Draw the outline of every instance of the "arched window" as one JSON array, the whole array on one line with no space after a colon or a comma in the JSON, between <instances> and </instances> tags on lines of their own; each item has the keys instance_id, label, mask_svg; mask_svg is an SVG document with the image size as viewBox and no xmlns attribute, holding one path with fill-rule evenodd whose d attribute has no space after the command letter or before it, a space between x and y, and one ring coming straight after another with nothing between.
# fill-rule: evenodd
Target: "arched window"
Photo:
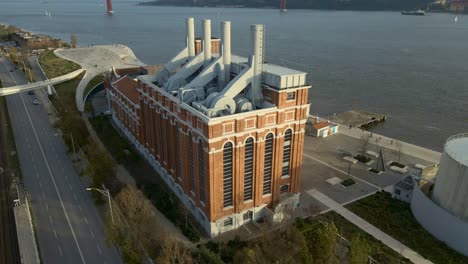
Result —
<instances>
[{"instance_id":1,"label":"arched window","mask_svg":"<svg viewBox=\"0 0 468 264\"><path fill-rule=\"evenodd\" d=\"M205 202L205 157L204 152L203 143L201 139L199 139L198 144L198 159L199 179L199 190L200 200L201 202Z\"/></svg>"},{"instance_id":2,"label":"arched window","mask_svg":"<svg viewBox=\"0 0 468 264\"><path fill-rule=\"evenodd\" d=\"M175 156L174 162L178 163L177 164L177 174L180 179L183 179L182 168L182 163L184 159L177 160L175 159L179 159L182 155L180 140L180 135L179 126L177 122L176 121L175 127L176 131L176 141L175 139L176 146L176 150L177 152Z\"/></svg>"},{"instance_id":3,"label":"arched window","mask_svg":"<svg viewBox=\"0 0 468 264\"><path fill-rule=\"evenodd\" d=\"M266 195L271 193L271 183L272 171L273 153L273 149L274 139L273 134L268 134L265 141L265 147L264 164L264 168L263 189L263 195Z\"/></svg>"},{"instance_id":4,"label":"arched window","mask_svg":"<svg viewBox=\"0 0 468 264\"><path fill-rule=\"evenodd\" d=\"M254 141L252 138L248 138L246 142L245 147L244 169L244 201L251 200L253 195L252 194L253 177L254 161Z\"/></svg>"},{"instance_id":5,"label":"arched window","mask_svg":"<svg viewBox=\"0 0 468 264\"><path fill-rule=\"evenodd\" d=\"M192 134L189 130L188 137L188 145L189 151L188 149L189 155L189 164L190 182L190 191L194 192L195 183L194 170L194 164L193 147Z\"/></svg>"},{"instance_id":6,"label":"arched window","mask_svg":"<svg viewBox=\"0 0 468 264\"><path fill-rule=\"evenodd\" d=\"M282 177L289 177L290 165L291 145L292 136L292 132L289 128L285 133L284 139L283 156L282 173Z\"/></svg>"},{"instance_id":7,"label":"arched window","mask_svg":"<svg viewBox=\"0 0 468 264\"><path fill-rule=\"evenodd\" d=\"M233 177L233 145L230 141L224 145L223 154L223 203L224 207L228 207L233 205L232 191Z\"/></svg>"}]
</instances>

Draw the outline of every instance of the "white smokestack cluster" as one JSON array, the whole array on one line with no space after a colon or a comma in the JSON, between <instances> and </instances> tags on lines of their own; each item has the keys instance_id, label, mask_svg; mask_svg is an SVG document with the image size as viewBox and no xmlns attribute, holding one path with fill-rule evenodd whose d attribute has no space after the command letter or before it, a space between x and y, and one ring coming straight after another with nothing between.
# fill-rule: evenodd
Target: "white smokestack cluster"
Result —
<instances>
[{"instance_id":1,"label":"white smokestack cluster","mask_svg":"<svg viewBox=\"0 0 468 264\"><path fill-rule=\"evenodd\" d=\"M264 25L251 25L251 45L253 60L253 79L251 85L251 100L254 101L255 105L259 105L263 103L262 84L262 76L264 57Z\"/></svg>"},{"instance_id":2,"label":"white smokestack cluster","mask_svg":"<svg viewBox=\"0 0 468 264\"><path fill-rule=\"evenodd\" d=\"M186 23L187 21L187 40L188 54L189 58L193 58L195 55L195 33L194 18L187 18Z\"/></svg>"},{"instance_id":3,"label":"white smokestack cluster","mask_svg":"<svg viewBox=\"0 0 468 264\"><path fill-rule=\"evenodd\" d=\"M207 20L203 20L202 24L203 28L203 41L204 61L204 68L208 67L211 62L212 55L211 50L211 24L211 20L205 19Z\"/></svg>"},{"instance_id":4,"label":"white smokestack cluster","mask_svg":"<svg viewBox=\"0 0 468 264\"><path fill-rule=\"evenodd\" d=\"M228 21L223 21L225 22L221 22L222 34L222 51L224 70L224 78L225 82L224 87L230 81L231 63L231 23Z\"/></svg>"}]
</instances>

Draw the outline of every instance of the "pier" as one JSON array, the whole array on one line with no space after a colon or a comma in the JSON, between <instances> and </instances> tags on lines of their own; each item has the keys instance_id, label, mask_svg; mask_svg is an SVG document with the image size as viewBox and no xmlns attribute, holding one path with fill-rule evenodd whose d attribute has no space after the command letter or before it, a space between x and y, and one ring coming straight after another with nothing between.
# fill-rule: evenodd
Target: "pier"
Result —
<instances>
[{"instance_id":1,"label":"pier","mask_svg":"<svg viewBox=\"0 0 468 264\"><path fill-rule=\"evenodd\" d=\"M386 115L359 110L353 110L341 113L332 115L329 120L332 122L351 127L366 129L386 120Z\"/></svg>"}]
</instances>

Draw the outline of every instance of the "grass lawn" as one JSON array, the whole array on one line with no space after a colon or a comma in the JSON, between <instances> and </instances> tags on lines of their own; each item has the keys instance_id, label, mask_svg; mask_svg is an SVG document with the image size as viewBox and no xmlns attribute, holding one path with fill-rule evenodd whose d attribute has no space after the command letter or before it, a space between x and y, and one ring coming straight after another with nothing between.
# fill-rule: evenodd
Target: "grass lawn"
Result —
<instances>
[{"instance_id":1,"label":"grass lawn","mask_svg":"<svg viewBox=\"0 0 468 264\"><path fill-rule=\"evenodd\" d=\"M104 80L104 76L101 74L91 80L86 87L83 94L83 99L85 99L85 98L90 91L99 84L103 82Z\"/></svg>"},{"instance_id":2,"label":"grass lawn","mask_svg":"<svg viewBox=\"0 0 468 264\"><path fill-rule=\"evenodd\" d=\"M419 224L412 214L409 204L392 198L390 194L385 192L378 192L378 193L353 203L346 207L375 226L401 242L405 245L414 250L426 258L435 263L445 264L456 263L468 263L468 258L456 252L434 237Z\"/></svg>"},{"instance_id":3,"label":"grass lawn","mask_svg":"<svg viewBox=\"0 0 468 264\"><path fill-rule=\"evenodd\" d=\"M398 253L394 251L353 224L338 214L332 211L322 215L317 216L315 219L311 220L310 226L314 229L314 225L319 224L319 222L333 222L342 236L348 240L357 234L364 238L368 241L372 248L370 256L379 263L394 264L411 263L409 260L403 257Z\"/></svg>"},{"instance_id":4,"label":"grass lawn","mask_svg":"<svg viewBox=\"0 0 468 264\"><path fill-rule=\"evenodd\" d=\"M42 53L39 57L39 62L41 66L46 74L48 78L53 78L72 72L81 68L79 65L56 56L53 51L49 51Z\"/></svg>"}]
</instances>

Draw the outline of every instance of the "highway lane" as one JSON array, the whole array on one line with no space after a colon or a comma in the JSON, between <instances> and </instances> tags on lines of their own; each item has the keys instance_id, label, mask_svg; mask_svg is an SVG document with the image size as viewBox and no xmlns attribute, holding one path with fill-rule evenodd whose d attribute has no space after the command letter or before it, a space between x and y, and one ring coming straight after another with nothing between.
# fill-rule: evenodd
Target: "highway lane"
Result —
<instances>
[{"instance_id":1,"label":"highway lane","mask_svg":"<svg viewBox=\"0 0 468 264\"><path fill-rule=\"evenodd\" d=\"M51 127L47 115L41 105L33 105L31 100L35 99L35 95L20 94L7 97L19 156L24 176L25 185L31 196L33 216L39 241L40 250L44 263L123 263L115 247L108 248L105 242L104 225L88 193L85 192L84 187L75 171L60 137L54 135L58 133ZM7 73L12 66L11 62L4 60L0 63L0 69L5 86L27 82L21 72Z\"/></svg>"}]
</instances>

